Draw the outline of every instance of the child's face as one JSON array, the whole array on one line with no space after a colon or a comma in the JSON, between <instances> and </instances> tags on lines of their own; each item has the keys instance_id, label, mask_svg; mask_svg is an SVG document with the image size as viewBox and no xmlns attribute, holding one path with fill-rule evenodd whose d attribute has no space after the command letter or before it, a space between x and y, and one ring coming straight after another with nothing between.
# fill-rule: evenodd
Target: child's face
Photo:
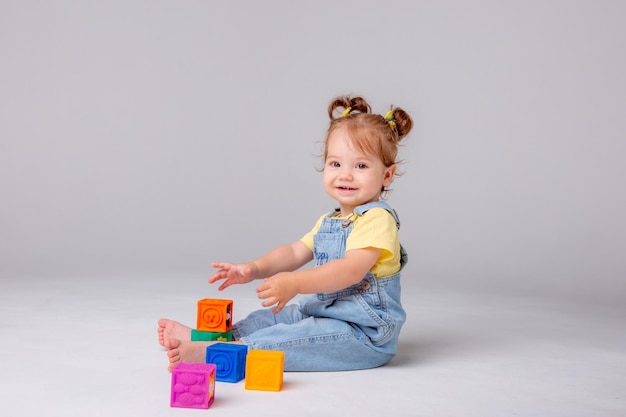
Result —
<instances>
[{"instance_id":1,"label":"child's face","mask_svg":"<svg viewBox=\"0 0 626 417\"><path fill-rule=\"evenodd\" d=\"M360 205L379 200L382 187L387 186L392 182L396 166L385 167L380 157L376 155L365 154L355 149L352 144L346 130L342 128L332 132L328 139L327 156L323 173L323 181L325 190L329 196L339 202L342 216L346 216L353 212L354 208Z\"/></svg>"}]
</instances>

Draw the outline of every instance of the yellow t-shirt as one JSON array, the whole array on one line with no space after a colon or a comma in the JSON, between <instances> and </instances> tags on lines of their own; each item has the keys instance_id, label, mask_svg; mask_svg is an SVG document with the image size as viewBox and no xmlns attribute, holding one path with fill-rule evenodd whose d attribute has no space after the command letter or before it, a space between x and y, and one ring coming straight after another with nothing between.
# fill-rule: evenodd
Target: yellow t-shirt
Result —
<instances>
[{"instance_id":1,"label":"yellow t-shirt","mask_svg":"<svg viewBox=\"0 0 626 417\"><path fill-rule=\"evenodd\" d=\"M372 274L377 278L387 276L396 273L400 270L400 246L397 229L396 222L392 215L384 208L377 207L369 210L361 216L354 214L348 217L354 221L353 228L346 241L346 251L371 247L383 249L378 259L371 269ZM327 215L325 214L319 218L314 227L311 231L300 239L312 252L314 244L313 237L318 231L323 220Z\"/></svg>"}]
</instances>

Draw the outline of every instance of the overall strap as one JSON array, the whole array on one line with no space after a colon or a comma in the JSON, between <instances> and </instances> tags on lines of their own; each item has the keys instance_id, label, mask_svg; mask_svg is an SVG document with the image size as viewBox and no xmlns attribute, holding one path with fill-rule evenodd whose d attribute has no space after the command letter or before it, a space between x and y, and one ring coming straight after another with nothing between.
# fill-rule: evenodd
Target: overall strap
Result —
<instances>
[{"instance_id":1,"label":"overall strap","mask_svg":"<svg viewBox=\"0 0 626 417\"><path fill-rule=\"evenodd\" d=\"M334 217L335 216L342 211L341 210L340 208L336 208L332 210L325 216L328 218Z\"/></svg>"},{"instance_id":2,"label":"overall strap","mask_svg":"<svg viewBox=\"0 0 626 417\"><path fill-rule=\"evenodd\" d=\"M389 204L384 201L375 201L356 207L354 210L355 214L362 215L369 210L373 208L383 208L389 212L393 217L396 223L396 226L399 231L400 227L400 221L398 216L396 212Z\"/></svg>"}]
</instances>

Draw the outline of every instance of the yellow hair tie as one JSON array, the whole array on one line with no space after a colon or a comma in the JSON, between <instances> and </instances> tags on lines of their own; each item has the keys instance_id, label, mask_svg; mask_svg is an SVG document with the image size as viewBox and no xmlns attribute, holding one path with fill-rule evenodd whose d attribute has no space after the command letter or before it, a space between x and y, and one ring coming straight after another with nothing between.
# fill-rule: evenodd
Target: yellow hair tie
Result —
<instances>
[{"instance_id":1,"label":"yellow hair tie","mask_svg":"<svg viewBox=\"0 0 626 417\"><path fill-rule=\"evenodd\" d=\"M384 117L385 121L393 128L396 127L395 119L393 114L393 110L391 110L387 112Z\"/></svg>"},{"instance_id":2,"label":"yellow hair tie","mask_svg":"<svg viewBox=\"0 0 626 417\"><path fill-rule=\"evenodd\" d=\"M350 113L352 108L350 107L348 107L342 111L340 115L340 117L345 117Z\"/></svg>"}]
</instances>

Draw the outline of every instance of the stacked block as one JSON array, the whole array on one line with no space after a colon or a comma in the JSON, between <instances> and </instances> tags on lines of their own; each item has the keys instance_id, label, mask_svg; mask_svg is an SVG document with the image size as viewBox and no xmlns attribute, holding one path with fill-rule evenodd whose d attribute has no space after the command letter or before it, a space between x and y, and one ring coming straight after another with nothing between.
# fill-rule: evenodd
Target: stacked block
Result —
<instances>
[{"instance_id":1,"label":"stacked block","mask_svg":"<svg viewBox=\"0 0 626 417\"><path fill-rule=\"evenodd\" d=\"M192 328L191 337L191 341L214 341L227 342L233 340L232 332L230 330L226 332L212 332L200 331Z\"/></svg>"},{"instance_id":2,"label":"stacked block","mask_svg":"<svg viewBox=\"0 0 626 417\"><path fill-rule=\"evenodd\" d=\"M218 381L235 383L245 378L246 364L246 357L248 350L247 346L239 344L217 343L207 347L206 352L206 363L216 364L216 380Z\"/></svg>"},{"instance_id":3,"label":"stacked block","mask_svg":"<svg viewBox=\"0 0 626 417\"><path fill-rule=\"evenodd\" d=\"M209 299L202 299L198 301L197 316L197 323L196 330L200 331L209 332L225 333L231 330L232 326L233 304L233 300Z\"/></svg>"},{"instance_id":4,"label":"stacked block","mask_svg":"<svg viewBox=\"0 0 626 417\"><path fill-rule=\"evenodd\" d=\"M246 363L246 372L245 389L252 390L275 391L280 391L283 383L284 361L284 352L280 351L260 350L250 350L247 356Z\"/></svg>"},{"instance_id":5,"label":"stacked block","mask_svg":"<svg viewBox=\"0 0 626 417\"><path fill-rule=\"evenodd\" d=\"M171 391L171 396L170 403L171 407L187 408L208 409L214 400L216 373L216 366L212 364L184 363L180 363L172 370Z\"/></svg>"},{"instance_id":6,"label":"stacked block","mask_svg":"<svg viewBox=\"0 0 626 417\"><path fill-rule=\"evenodd\" d=\"M279 391L282 389L284 368L284 352L264 350L248 350L247 345L226 343L214 343L206 348L206 363L181 363L172 369L170 407L208 409L214 401L215 389L215 382L219 381L236 383L245 378L245 390ZM232 330L233 300L202 299L198 301L197 318L197 329L192 329L191 341L206 341L229 342L233 340Z\"/></svg>"}]
</instances>

